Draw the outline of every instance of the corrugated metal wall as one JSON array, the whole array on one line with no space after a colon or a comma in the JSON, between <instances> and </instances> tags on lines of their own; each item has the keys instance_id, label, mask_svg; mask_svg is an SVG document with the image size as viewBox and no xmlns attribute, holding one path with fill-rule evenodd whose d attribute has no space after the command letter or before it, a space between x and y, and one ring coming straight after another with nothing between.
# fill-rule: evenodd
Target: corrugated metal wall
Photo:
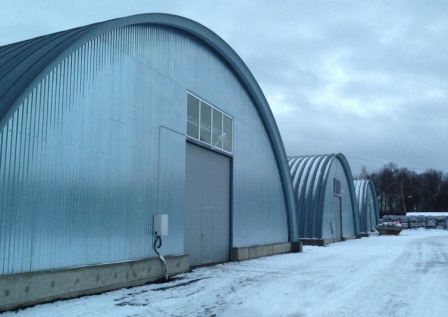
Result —
<instances>
[{"instance_id":1,"label":"corrugated metal wall","mask_svg":"<svg viewBox=\"0 0 448 317\"><path fill-rule=\"evenodd\" d=\"M357 219L354 219L356 206L353 205L352 195L355 195L348 184L354 180L348 178L345 168L336 154L326 155L291 157L288 158L295 191L298 199L299 236L302 238L311 238L322 239L334 237L332 228L335 224L342 225L342 237L350 237L357 234ZM333 204L334 200L333 181L334 177L340 181L340 195L342 204L341 209L342 219L334 219L334 213Z\"/></svg>"},{"instance_id":2,"label":"corrugated metal wall","mask_svg":"<svg viewBox=\"0 0 448 317\"><path fill-rule=\"evenodd\" d=\"M299 235L302 238L308 238L312 237L317 238L322 238L322 212L316 211L322 208L321 192L325 183L325 169L328 159L323 156L317 157L292 157L288 158L289 163L293 179L293 183L298 202L297 209L298 207Z\"/></svg>"},{"instance_id":3,"label":"corrugated metal wall","mask_svg":"<svg viewBox=\"0 0 448 317\"><path fill-rule=\"evenodd\" d=\"M357 198L359 211L360 215L360 228L361 232L366 233L372 231L378 223L379 218L379 214L375 188L373 184L370 180L355 180L354 182L355 190ZM370 212L369 209L369 204L370 206Z\"/></svg>"},{"instance_id":4,"label":"corrugated metal wall","mask_svg":"<svg viewBox=\"0 0 448 317\"><path fill-rule=\"evenodd\" d=\"M138 25L115 30L92 40L62 60L29 94L0 132L0 218L0 274L6 274L127 260L152 256L152 237L150 232L153 213L170 213L170 235L164 239L162 254L182 254L183 247L186 105L186 95L189 90L234 117L233 198L233 246L238 246L286 241L288 236L286 208L279 175L269 141L254 105L239 81L220 58L199 42L185 33L162 27Z\"/></svg>"}]
</instances>

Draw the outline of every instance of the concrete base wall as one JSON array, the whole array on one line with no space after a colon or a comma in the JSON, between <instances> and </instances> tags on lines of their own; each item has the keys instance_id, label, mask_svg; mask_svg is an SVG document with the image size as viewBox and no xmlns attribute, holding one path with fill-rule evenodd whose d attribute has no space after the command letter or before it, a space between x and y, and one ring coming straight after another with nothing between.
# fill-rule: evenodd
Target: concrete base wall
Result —
<instances>
[{"instance_id":1,"label":"concrete base wall","mask_svg":"<svg viewBox=\"0 0 448 317\"><path fill-rule=\"evenodd\" d=\"M292 253L296 253L303 252L303 244L299 241L295 241L297 242L291 242L291 251Z\"/></svg>"},{"instance_id":2,"label":"concrete base wall","mask_svg":"<svg viewBox=\"0 0 448 317\"><path fill-rule=\"evenodd\" d=\"M0 276L0 312L51 301L104 292L122 288L141 285L164 278L166 269L159 258L150 258L141 260L76 268L70 269L17 274ZM189 255L165 257L168 266L169 276L189 271Z\"/></svg>"},{"instance_id":3,"label":"concrete base wall","mask_svg":"<svg viewBox=\"0 0 448 317\"><path fill-rule=\"evenodd\" d=\"M324 246L330 243L332 243L336 241L332 238L330 239L326 239L308 238L302 238L304 239L300 239L300 241L303 245L320 246Z\"/></svg>"},{"instance_id":4,"label":"concrete base wall","mask_svg":"<svg viewBox=\"0 0 448 317\"><path fill-rule=\"evenodd\" d=\"M325 246L331 243L350 240L358 238L361 238L361 235L357 236L353 236L339 238L334 239L333 237L329 238L324 238L320 239L316 238L304 238L300 239L300 242L304 245L321 246Z\"/></svg>"},{"instance_id":5,"label":"concrete base wall","mask_svg":"<svg viewBox=\"0 0 448 317\"><path fill-rule=\"evenodd\" d=\"M361 237L361 235L358 236L354 235L355 236L344 237L343 236L342 241L346 241L356 239L360 239Z\"/></svg>"},{"instance_id":6,"label":"concrete base wall","mask_svg":"<svg viewBox=\"0 0 448 317\"><path fill-rule=\"evenodd\" d=\"M263 245L250 246L246 247L234 248L232 249L231 260L236 261L240 261L278 254L293 252L302 252L302 244L299 242L285 242L283 243L278 243Z\"/></svg>"}]
</instances>

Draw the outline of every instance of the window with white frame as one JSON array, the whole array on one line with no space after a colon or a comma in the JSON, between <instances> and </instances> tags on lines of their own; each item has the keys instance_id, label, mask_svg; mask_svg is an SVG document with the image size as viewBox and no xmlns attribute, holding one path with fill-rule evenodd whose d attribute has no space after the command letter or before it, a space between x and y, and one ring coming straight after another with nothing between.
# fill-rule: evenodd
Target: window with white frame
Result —
<instances>
[{"instance_id":1,"label":"window with white frame","mask_svg":"<svg viewBox=\"0 0 448 317\"><path fill-rule=\"evenodd\" d=\"M222 150L229 153L233 153L233 118L206 102L195 96L189 93L187 95L187 136L191 138L212 146L213 148Z\"/></svg>"}]
</instances>

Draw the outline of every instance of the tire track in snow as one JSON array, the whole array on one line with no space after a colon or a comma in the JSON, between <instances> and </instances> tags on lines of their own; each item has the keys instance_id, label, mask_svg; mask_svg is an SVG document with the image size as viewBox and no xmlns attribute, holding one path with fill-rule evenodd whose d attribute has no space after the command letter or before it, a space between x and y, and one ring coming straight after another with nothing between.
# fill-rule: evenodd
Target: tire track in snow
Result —
<instances>
[{"instance_id":1,"label":"tire track in snow","mask_svg":"<svg viewBox=\"0 0 448 317\"><path fill-rule=\"evenodd\" d=\"M347 283L348 287L354 287L355 292L350 292L350 297L355 299L331 313L324 314L321 316L410 316L445 316L446 312L440 306L447 302L448 297L447 290L447 279L448 253L446 242L446 236L436 236L411 240L404 247L396 256L390 257L391 261L382 268L376 271L377 279L357 288L356 283ZM378 294L384 294L387 288L386 295L379 298ZM356 303L357 296L364 299Z\"/></svg>"}]
</instances>

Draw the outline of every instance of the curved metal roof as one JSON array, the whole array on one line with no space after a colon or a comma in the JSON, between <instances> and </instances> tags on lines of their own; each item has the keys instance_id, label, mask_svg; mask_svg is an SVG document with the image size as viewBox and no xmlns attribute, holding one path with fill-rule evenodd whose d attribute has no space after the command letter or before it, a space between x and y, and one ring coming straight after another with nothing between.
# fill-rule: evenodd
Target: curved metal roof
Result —
<instances>
[{"instance_id":1,"label":"curved metal roof","mask_svg":"<svg viewBox=\"0 0 448 317\"><path fill-rule=\"evenodd\" d=\"M379 210L376 193L375 186L371 180L362 179L360 180L354 180L355 193L357 198L359 211L360 215L360 226L361 232L368 232L376 226L376 223L371 224L372 228L367 228L367 217L369 216L367 210L369 202L368 197L369 190L371 192L373 203L373 211L375 216L376 222L378 221L379 217Z\"/></svg>"},{"instance_id":2,"label":"curved metal roof","mask_svg":"<svg viewBox=\"0 0 448 317\"><path fill-rule=\"evenodd\" d=\"M298 156L288 157L288 162L293 181L294 190L297 201L299 224L299 235L302 237L322 237L322 227L326 186L329 179L329 172L331 167L335 160L339 160L343 167L348 183L352 206L357 207L356 198L354 192L354 187L352 174L347 160L343 154L337 154L308 156ZM356 234L359 234L359 223L358 210L353 211Z\"/></svg>"},{"instance_id":3,"label":"curved metal roof","mask_svg":"<svg viewBox=\"0 0 448 317\"><path fill-rule=\"evenodd\" d=\"M31 83L44 71L47 66L71 45L85 35L99 24L92 25L78 28L52 34L0 47L0 123L12 107Z\"/></svg>"},{"instance_id":4,"label":"curved metal roof","mask_svg":"<svg viewBox=\"0 0 448 317\"><path fill-rule=\"evenodd\" d=\"M0 126L4 125L16 108L38 82L62 60L74 51L97 36L118 28L131 25L144 24L159 25L175 28L188 33L205 43L224 59L245 87L255 105L267 132L274 152L282 181L286 204L288 209L289 234L291 241L298 241L295 199L284 146L274 118L265 96L249 69L238 55L228 44L212 31L198 23L182 17L166 14L142 14L93 24L44 36L0 47Z\"/></svg>"}]
</instances>

